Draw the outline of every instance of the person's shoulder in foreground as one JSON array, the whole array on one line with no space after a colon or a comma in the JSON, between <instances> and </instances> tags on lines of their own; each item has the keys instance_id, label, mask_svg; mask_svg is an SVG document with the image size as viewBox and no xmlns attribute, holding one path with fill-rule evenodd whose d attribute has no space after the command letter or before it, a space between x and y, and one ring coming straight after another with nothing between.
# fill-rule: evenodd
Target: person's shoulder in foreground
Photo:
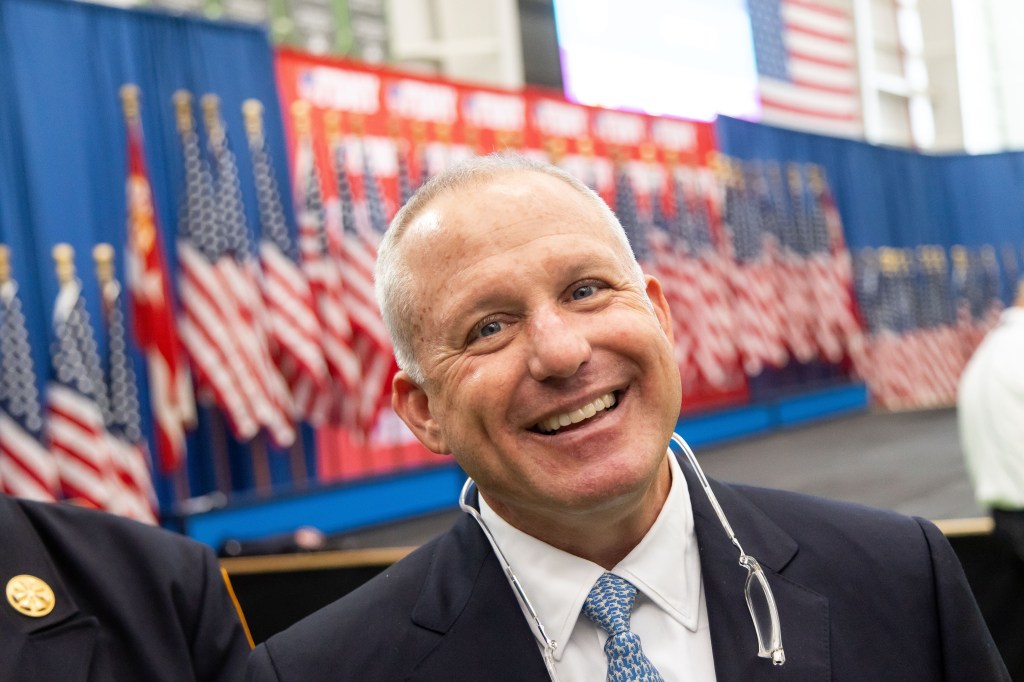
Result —
<instances>
[{"instance_id":1,"label":"person's shoulder in foreground","mask_svg":"<svg viewBox=\"0 0 1024 682\"><path fill-rule=\"evenodd\" d=\"M0 496L0 578L9 590L0 618L0 680L228 680L241 679L249 645L211 549L177 534L104 513L63 504L40 503ZM20 591L22 607L15 608L11 594Z\"/></svg>"}]
</instances>

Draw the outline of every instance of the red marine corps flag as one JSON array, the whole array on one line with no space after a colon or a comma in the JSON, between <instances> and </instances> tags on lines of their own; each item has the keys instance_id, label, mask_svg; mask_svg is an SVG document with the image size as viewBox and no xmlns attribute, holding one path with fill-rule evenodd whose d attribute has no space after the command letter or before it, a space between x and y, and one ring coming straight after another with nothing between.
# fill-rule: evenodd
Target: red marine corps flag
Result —
<instances>
[{"instance_id":1,"label":"red marine corps flag","mask_svg":"<svg viewBox=\"0 0 1024 682\"><path fill-rule=\"evenodd\" d=\"M135 338L146 359L156 449L161 470L167 474L181 467L186 454L185 431L193 425L195 418L195 407L190 377L175 325L174 303L161 232L156 220L153 206L151 186L145 163L137 86L125 85L121 91L127 127L128 147L127 210L127 286L129 291Z\"/></svg>"}]
</instances>

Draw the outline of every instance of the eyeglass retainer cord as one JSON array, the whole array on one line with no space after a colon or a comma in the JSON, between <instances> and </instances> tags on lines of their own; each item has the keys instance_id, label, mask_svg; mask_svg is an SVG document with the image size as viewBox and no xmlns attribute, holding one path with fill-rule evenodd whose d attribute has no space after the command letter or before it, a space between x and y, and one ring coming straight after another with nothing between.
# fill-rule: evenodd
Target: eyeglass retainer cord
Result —
<instances>
[{"instance_id":1,"label":"eyeglass retainer cord","mask_svg":"<svg viewBox=\"0 0 1024 682\"><path fill-rule=\"evenodd\" d=\"M468 503L467 499L470 490L475 484L472 478L467 478L460 492L459 508L473 517L485 535L503 566L506 576L529 615L543 643L542 654L546 669L552 681L557 682L553 656L558 644L548 633L511 566L480 514L479 510ZM745 553L693 453L684 439L674 432L670 439L680 447L694 470L727 536L740 553L739 562L751 575L755 572L763 572L755 558ZM776 605L769 585L764 581L765 594L771 615L772 627L772 648L766 652L762 652L760 644L760 628L753 613L749 598L747 600L758 636L760 657L771 658L773 665L782 665L785 661L785 655L781 642L781 635Z\"/></svg>"}]
</instances>

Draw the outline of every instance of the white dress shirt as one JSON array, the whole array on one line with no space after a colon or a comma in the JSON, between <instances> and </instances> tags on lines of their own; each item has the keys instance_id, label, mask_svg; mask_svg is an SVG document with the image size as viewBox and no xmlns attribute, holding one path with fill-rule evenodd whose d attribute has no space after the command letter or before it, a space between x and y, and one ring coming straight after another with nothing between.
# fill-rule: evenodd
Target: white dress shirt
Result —
<instances>
[{"instance_id":1,"label":"white dress shirt","mask_svg":"<svg viewBox=\"0 0 1024 682\"><path fill-rule=\"evenodd\" d=\"M670 456L672 483L665 505L647 535L611 572L630 581L639 590L631 619L631 630L640 637L643 650L666 682L700 682L716 680L698 550L688 490L675 457ZM512 568L548 633L558 643L553 658L559 682L592 682L606 679L607 661L603 648L608 635L581 613L582 606L595 581L605 572L601 566L549 545L512 527L491 509L481 493L480 500L481 515ZM524 605L523 611L541 646L542 641Z\"/></svg>"},{"instance_id":2,"label":"white dress shirt","mask_svg":"<svg viewBox=\"0 0 1024 682\"><path fill-rule=\"evenodd\" d=\"M1007 510L1024 509L1024 307L1012 307L1003 311L999 325L988 334L972 356L960 379L958 394L958 412L959 434L967 468L974 483L976 498L985 507Z\"/></svg>"}]
</instances>

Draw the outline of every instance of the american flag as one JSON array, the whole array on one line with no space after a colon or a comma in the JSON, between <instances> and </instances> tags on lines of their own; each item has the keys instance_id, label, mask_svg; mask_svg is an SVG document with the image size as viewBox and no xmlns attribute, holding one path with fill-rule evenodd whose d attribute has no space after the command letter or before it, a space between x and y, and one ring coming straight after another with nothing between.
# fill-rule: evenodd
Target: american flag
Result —
<instances>
[{"instance_id":1,"label":"american flag","mask_svg":"<svg viewBox=\"0 0 1024 682\"><path fill-rule=\"evenodd\" d=\"M247 103L247 132L258 201L261 226L260 257L263 274L263 296L269 321L269 337L275 362L289 386L297 416L317 425L324 420L329 403L324 399L327 389L328 371L322 348L323 334L306 273L297 266L297 254L289 233L264 138L259 103L253 100Z\"/></svg>"},{"instance_id":2,"label":"american flag","mask_svg":"<svg viewBox=\"0 0 1024 682\"><path fill-rule=\"evenodd\" d=\"M689 253L674 245L666 249L662 235L648 230L650 219L639 215L633 182L623 165L615 172L615 211L625 229L639 261L652 268L665 284L666 297L673 309L673 317L681 321L673 330L679 337L676 343L676 354L682 377L688 383L693 377L693 370L712 386L721 388L730 385L738 362L733 338L734 322L727 282L728 272L724 260L710 245L710 234L705 248Z\"/></svg>"},{"instance_id":3,"label":"american flag","mask_svg":"<svg viewBox=\"0 0 1024 682\"><path fill-rule=\"evenodd\" d=\"M120 482L113 462L106 427L109 417L108 398L95 339L78 280L71 276L61 286L56 300L54 314L54 342L52 346L52 374L47 388L49 440L51 449L57 459L63 493L66 498L79 500L96 509L118 511Z\"/></svg>"},{"instance_id":4,"label":"american flag","mask_svg":"<svg viewBox=\"0 0 1024 682\"><path fill-rule=\"evenodd\" d=\"M119 482L114 510L123 515L145 523L156 524L156 497L151 478L148 447L141 430L137 387L134 369L128 353L121 299L121 287L114 278L100 284L107 332L107 386L109 399L106 428L111 455Z\"/></svg>"},{"instance_id":5,"label":"american flag","mask_svg":"<svg viewBox=\"0 0 1024 682\"><path fill-rule=\"evenodd\" d=\"M244 330L234 297L224 295L228 290L217 267L221 260L235 262L227 249L221 221L215 216L212 179L202 158L191 112L191 98L179 93L176 101L178 108L177 116L185 163L185 202L180 214L177 246L179 269L179 290L183 315L180 323L181 337L190 358L201 397L211 400L223 413L235 437L241 441L250 440L259 431L260 421L253 401L257 391L252 374L242 358L238 337Z\"/></svg>"},{"instance_id":6,"label":"american flag","mask_svg":"<svg viewBox=\"0 0 1024 682\"><path fill-rule=\"evenodd\" d=\"M878 283L878 309L877 318L879 327L872 340L871 361L877 367L872 394L884 408L905 408L914 406L917 375L915 365L918 360L912 344L906 341L908 333L915 328L913 293L907 256L902 250L893 248L882 248L877 251L880 267Z\"/></svg>"},{"instance_id":7,"label":"american flag","mask_svg":"<svg viewBox=\"0 0 1024 682\"><path fill-rule=\"evenodd\" d=\"M936 405L949 405L955 402L958 381L967 358L963 354L953 326L954 317L950 293L948 267L943 249L938 246L923 246L917 248L917 313L927 355L921 359L924 364L935 369L937 380Z\"/></svg>"},{"instance_id":8,"label":"american flag","mask_svg":"<svg viewBox=\"0 0 1024 682\"><path fill-rule=\"evenodd\" d=\"M792 179L784 177L782 168L776 163L768 163L767 168L768 193L771 198L770 225L775 232L769 235L764 247L767 251L780 306L783 312L779 319L782 326L782 335L792 357L801 363L806 363L815 358L817 351L814 335L814 318L816 314L813 297L807 278L797 212L801 207L795 205L791 195Z\"/></svg>"},{"instance_id":9,"label":"american flag","mask_svg":"<svg viewBox=\"0 0 1024 682\"><path fill-rule=\"evenodd\" d=\"M312 138L307 133L300 136L296 147L294 181L298 223L300 263L309 283L322 333L322 348L329 373L333 381L324 397L331 412L336 412L339 405L341 393L354 391L358 385L360 375L359 360L352 348L353 334L349 316L344 306L344 295L337 246L328 238L320 177L316 165Z\"/></svg>"},{"instance_id":10,"label":"american flag","mask_svg":"<svg viewBox=\"0 0 1024 682\"><path fill-rule=\"evenodd\" d=\"M206 117L209 147L216 171L214 209L225 247L215 266L225 287L222 293L233 298L240 318L236 331L237 346L255 381L254 401L257 418L276 447L287 447L295 442L296 434L292 412L292 400L285 382L273 362L268 339L270 324L262 295L262 273L251 247L244 212L236 163L228 142L226 128L219 116L208 108Z\"/></svg>"},{"instance_id":11,"label":"american flag","mask_svg":"<svg viewBox=\"0 0 1024 682\"><path fill-rule=\"evenodd\" d=\"M129 235L127 253L127 282L132 309L134 337L145 355L148 370L150 403L154 419L154 432L160 467L166 474L180 467L186 456L185 430L195 422L195 407L191 380L175 324L172 291L163 245L163 237L154 213L151 186L144 160L141 123L135 115L128 120L127 230Z\"/></svg>"},{"instance_id":12,"label":"american flag","mask_svg":"<svg viewBox=\"0 0 1024 682\"><path fill-rule=\"evenodd\" d=\"M831 363L838 363L845 357L843 330L840 325L840 316L846 304L843 300L842 291L837 289L837 281L832 272L833 263L829 248L828 231L817 195L812 190L811 184L800 165L792 164L790 168L791 195L796 209L796 227L799 245L798 252L800 256L806 294L813 312L810 318L810 328L820 357Z\"/></svg>"},{"instance_id":13,"label":"american flag","mask_svg":"<svg viewBox=\"0 0 1024 682\"><path fill-rule=\"evenodd\" d=\"M10 279L0 284L0 479L4 492L15 496L44 501L53 501L59 496L60 482L57 461L47 449L44 440L44 424L25 320L15 281Z\"/></svg>"},{"instance_id":14,"label":"american flag","mask_svg":"<svg viewBox=\"0 0 1024 682\"><path fill-rule=\"evenodd\" d=\"M637 260L642 263L648 260L647 225L641 223L641 217L638 209L636 196L632 181L624 164L618 164L615 171L614 200L615 211L625 231Z\"/></svg>"},{"instance_id":15,"label":"american flag","mask_svg":"<svg viewBox=\"0 0 1024 682\"><path fill-rule=\"evenodd\" d=\"M339 195L342 206L344 236L343 241L344 258L342 272L347 306L352 317L355 336L355 348L360 360L361 380L356 396L357 402L356 418L359 429L365 434L369 434L390 394L391 380L397 368L389 335L385 327L374 296L373 277L378 244L388 226L388 217L383 198L373 167L368 146L364 137L361 144L362 161L362 179L367 230L361 229L356 219L354 198L345 165L347 159L343 144L335 144L335 158Z\"/></svg>"},{"instance_id":16,"label":"american flag","mask_svg":"<svg viewBox=\"0 0 1024 682\"><path fill-rule=\"evenodd\" d=\"M397 161L398 182L399 194L399 206L404 205L413 195L418 188L421 182L413 182L410 159L415 156L414 145L410 142L400 139L394 139Z\"/></svg>"},{"instance_id":17,"label":"american flag","mask_svg":"<svg viewBox=\"0 0 1024 682\"><path fill-rule=\"evenodd\" d=\"M929 272L929 266L918 249L917 257L908 248L907 255L909 273L908 278L911 290L913 326L903 335L903 342L908 350L907 355L914 359L910 367L914 389L907 403L913 407L932 407L950 404L955 401L957 376L952 373L953 367L946 364L939 341L938 322L929 300L931 293L927 288L932 279Z\"/></svg>"},{"instance_id":18,"label":"american flag","mask_svg":"<svg viewBox=\"0 0 1024 682\"><path fill-rule=\"evenodd\" d=\"M664 294L672 312L672 317L675 357L684 385L690 387L697 381L698 370L692 359L693 346L696 340L683 320L684 311L696 306L695 263L689 256L689 240L683 224L687 222L689 214L682 191L677 168L670 168L667 180L670 203L673 209L673 215L663 215L660 210L655 210L653 218L657 228L649 233L650 260L646 265L661 282ZM653 204L656 209L662 203L656 200Z\"/></svg>"},{"instance_id":19,"label":"american flag","mask_svg":"<svg viewBox=\"0 0 1024 682\"><path fill-rule=\"evenodd\" d=\"M748 0L761 97L763 121L774 125L848 137L862 137L863 123L859 100L859 84L853 9L849 0Z\"/></svg>"},{"instance_id":20,"label":"american flag","mask_svg":"<svg viewBox=\"0 0 1024 682\"><path fill-rule=\"evenodd\" d=\"M757 208L757 174L744 167L743 161L732 161L724 189L723 216L725 232L730 237L735 266L730 269L730 285L734 302L736 346L745 372L748 376L757 376L767 366L782 367L789 358L778 327L774 324L772 312L776 304L776 298L771 279L763 277L766 273L763 263L763 233Z\"/></svg>"}]
</instances>

